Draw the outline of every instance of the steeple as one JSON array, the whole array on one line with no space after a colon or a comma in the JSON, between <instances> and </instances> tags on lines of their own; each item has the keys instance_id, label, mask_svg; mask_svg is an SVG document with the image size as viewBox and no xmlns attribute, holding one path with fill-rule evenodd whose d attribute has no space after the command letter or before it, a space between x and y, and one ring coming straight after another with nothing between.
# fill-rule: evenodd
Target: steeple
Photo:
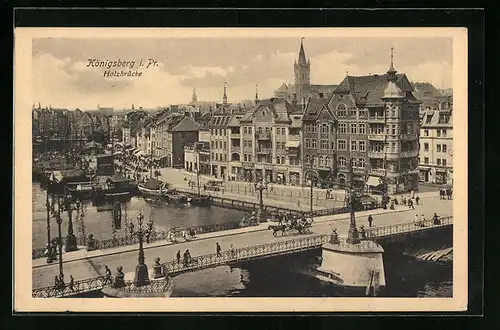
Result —
<instances>
[{"instance_id":1,"label":"steeple","mask_svg":"<svg viewBox=\"0 0 500 330\"><path fill-rule=\"evenodd\" d=\"M224 86L223 99L223 104L227 104L227 99L226 88L227 82L224 82Z\"/></svg>"},{"instance_id":2,"label":"steeple","mask_svg":"<svg viewBox=\"0 0 500 330\"><path fill-rule=\"evenodd\" d=\"M196 95L196 86L193 86L193 96L191 98L191 102L196 103L198 101L198 97Z\"/></svg>"},{"instance_id":3,"label":"steeple","mask_svg":"<svg viewBox=\"0 0 500 330\"><path fill-rule=\"evenodd\" d=\"M391 47L391 62L389 70L387 72L389 81L395 81L396 79L396 75L397 71L394 68L394 63L393 65L394 57L394 48L392 44Z\"/></svg>"},{"instance_id":4,"label":"steeple","mask_svg":"<svg viewBox=\"0 0 500 330\"><path fill-rule=\"evenodd\" d=\"M256 85L255 101L255 104L257 104L259 100L258 91L258 85Z\"/></svg>"},{"instance_id":5,"label":"steeple","mask_svg":"<svg viewBox=\"0 0 500 330\"><path fill-rule=\"evenodd\" d=\"M307 63L304 49L303 44L304 37L301 38L300 52L299 50L298 64L301 65L306 65Z\"/></svg>"}]
</instances>

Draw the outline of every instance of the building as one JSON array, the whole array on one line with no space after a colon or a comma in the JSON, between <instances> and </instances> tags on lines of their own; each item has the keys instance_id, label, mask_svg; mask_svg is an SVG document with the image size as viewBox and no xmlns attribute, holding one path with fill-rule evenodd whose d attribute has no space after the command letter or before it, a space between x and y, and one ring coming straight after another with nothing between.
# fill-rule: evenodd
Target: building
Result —
<instances>
[{"instance_id":1,"label":"building","mask_svg":"<svg viewBox=\"0 0 500 330\"><path fill-rule=\"evenodd\" d=\"M337 120L327 101L322 99L309 98L307 102L302 120L302 132L303 138L302 143L303 157L302 161L305 172L310 168L315 170L324 186L332 187L336 181L336 164L337 156L336 152L337 138Z\"/></svg>"},{"instance_id":2,"label":"building","mask_svg":"<svg viewBox=\"0 0 500 330\"><path fill-rule=\"evenodd\" d=\"M210 148L208 142L197 142L192 145L186 146L185 145L184 150L185 170L196 173L198 170L198 166L200 166L199 171L200 174L210 174Z\"/></svg>"},{"instance_id":3,"label":"building","mask_svg":"<svg viewBox=\"0 0 500 330\"><path fill-rule=\"evenodd\" d=\"M421 182L439 184L444 184L453 185L453 131L452 108L447 108L443 105L441 109L427 110L422 119L420 133L420 148L419 167L420 169L419 178Z\"/></svg>"},{"instance_id":4,"label":"building","mask_svg":"<svg viewBox=\"0 0 500 330\"><path fill-rule=\"evenodd\" d=\"M391 53L391 65L386 74L381 75L357 76L347 76L335 90L328 103L329 107L337 119L337 159L336 163L337 179L340 186L350 179L348 162L352 162L354 175L353 180L361 186L364 182L368 187L376 188L387 182L388 193L396 193L414 190L418 190L418 142L420 126L419 117L419 109L420 103L413 94L413 88L405 74L398 74L394 67Z\"/></svg>"},{"instance_id":5,"label":"building","mask_svg":"<svg viewBox=\"0 0 500 330\"><path fill-rule=\"evenodd\" d=\"M294 64L294 84L282 83L280 87L275 92L275 97L286 100L291 103L304 105L311 96L313 98L328 99L332 93L336 86L337 85L319 85L311 84L311 65L310 60L306 59L303 43L302 39L299 51L298 59Z\"/></svg>"}]
</instances>

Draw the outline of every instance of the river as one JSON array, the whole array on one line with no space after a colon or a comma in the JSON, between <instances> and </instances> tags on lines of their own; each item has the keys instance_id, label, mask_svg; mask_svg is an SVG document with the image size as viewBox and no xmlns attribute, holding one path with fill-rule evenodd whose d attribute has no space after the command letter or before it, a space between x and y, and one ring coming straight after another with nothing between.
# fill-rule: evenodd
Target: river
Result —
<instances>
[{"instance_id":1,"label":"river","mask_svg":"<svg viewBox=\"0 0 500 330\"><path fill-rule=\"evenodd\" d=\"M175 278L176 288L172 296L185 297L310 297L343 296L342 291L325 284L316 279L310 278L272 266L278 261L274 258L235 268L225 266L184 274ZM384 296L399 297L452 297L452 267L418 261L402 256L388 256L384 258L387 288ZM159 206L151 205L139 197L134 197L122 206L123 212L127 211L127 216L135 218L141 212L145 217L146 222L152 216L156 230L166 230L172 227L182 227L232 222L240 218L242 212L214 207L199 207L180 205L167 205ZM83 222L73 216L74 231L76 236L92 233L96 239L106 239L111 237L113 230L110 207L96 207L87 202ZM33 238L32 236L33 248L41 248L45 246L47 238L45 193L38 184L33 183ZM62 228L63 236L67 233L67 214L64 212ZM51 236L55 237L57 233L56 221L52 218L51 227ZM125 235L125 226L115 232L117 237Z\"/></svg>"}]
</instances>

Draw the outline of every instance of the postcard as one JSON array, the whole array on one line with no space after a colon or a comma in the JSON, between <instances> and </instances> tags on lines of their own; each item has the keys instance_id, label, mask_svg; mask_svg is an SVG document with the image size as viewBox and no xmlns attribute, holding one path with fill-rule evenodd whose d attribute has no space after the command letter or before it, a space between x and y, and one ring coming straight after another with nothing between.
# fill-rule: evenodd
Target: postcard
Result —
<instances>
[{"instance_id":1,"label":"postcard","mask_svg":"<svg viewBox=\"0 0 500 330\"><path fill-rule=\"evenodd\" d=\"M14 218L14 303L16 311L250 312L429 311L462 311L467 309L467 30L462 28L132 28L16 28L15 37L14 92L15 189Z\"/></svg>"}]
</instances>

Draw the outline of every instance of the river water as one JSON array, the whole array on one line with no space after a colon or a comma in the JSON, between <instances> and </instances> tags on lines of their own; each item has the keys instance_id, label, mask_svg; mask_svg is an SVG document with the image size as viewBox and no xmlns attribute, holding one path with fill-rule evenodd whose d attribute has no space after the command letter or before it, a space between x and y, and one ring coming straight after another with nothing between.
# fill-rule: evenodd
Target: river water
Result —
<instances>
[{"instance_id":1,"label":"river water","mask_svg":"<svg viewBox=\"0 0 500 330\"><path fill-rule=\"evenodd\" d=\"M343 291L325 284L318 280L304 276L276 266L281 263L275 258L256 262L237 268L225 266L180 275L175 278L176 287L173 296L184 297L325 297L343 296ZM387 287L384 296L401 297L452 297L452 267L416 261L408 257L391 255L384 257ZM122 206L122 212L135 219L140 211L145 217L145 222L151 216L154 221L156 230L167 230L172 227L183 227L232 222L241 218L242 212L214 207L209 208L180 205L152 205L139 197L134 197ZM106 239L111 237L113 230L110 206L97 207L87 203L83 221L74 215L73 220L75 236L92 233L96 239ZM33 183L33 220L32 224L33 232L32 243L34 248L44 248L47 238L45 193L38 184ZM68 216L64 212L62 228L63 237L67 232ZM115 230L116 237L125 236L125 225ZM56 238L57 228L54 219L51 226L51 236Z\"/></svg>"}]
</instances>

